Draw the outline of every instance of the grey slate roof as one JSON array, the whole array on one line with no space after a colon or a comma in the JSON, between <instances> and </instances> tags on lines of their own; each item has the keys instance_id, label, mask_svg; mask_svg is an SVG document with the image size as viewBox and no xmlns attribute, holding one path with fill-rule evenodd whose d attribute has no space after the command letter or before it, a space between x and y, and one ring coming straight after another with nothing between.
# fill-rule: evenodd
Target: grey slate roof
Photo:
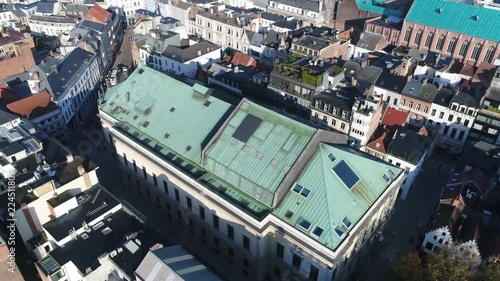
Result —
<instances>
[{"instance_id":1,"label":"grey slate roof","mask_svg":"<svg viewBox=\"0 0 500 281\"><path fill-rule=\"evenodd\" d=\"M427 136L420 135L413 131L407 130L403 133L398 133L393 140L389 145L388 153L394 156L404 160L413 164L416 164L423 155L430 145L431 139Z\"/></svg>"},{"instance_id":2,"label":"grey slate roof","mask_svg":"<svg viewBox=\"0 0 500 281\"><path fill-rule=\"evenodd\" d=\"M276 2L282 3L282 4L308 10L315 12L319 12L320 5L319 7L320 0L276 0ZM325 11L326 7L324 1L322 2L323 4L322 11Z\"/></svg>"},{"instance_id":3,"label":"grey slate roof","mask_svg":"<svg viewBox=\"0 0 500 281\"><path fill-rule=\"evenodd\" d=\"M83 49L76 48L62 61L57 65L57 70L50 73L47 78L49 84L52 91L51 94L54 100L58 101L66 90L68 85L75 76L79 76L81 71L85 71L86 67L86 62L89 62L95 55Z\"/></svg>"},{"instance_id":4,"label":"grey slate roof","mask_svg":"<svg viewBox=\"0 0 500 281\"><path fill-rule=\"evenodd\" d=\"M261 14L261 18L264 19L271 21L279 21L284 19L284 17L279 15L266 12L262 12Z\"/></svg>"},{"instance_id":5,"label":"grey slate roof","mask_svg":"<svg viewBox=\"0 0 500 281\"><path fill-rule=\"evenodd\" d=\"M293 30L297 29L297 26L298 20L292 19L294 20L284 20L275 22L273 25L279 27L288 29Z\"/></svg>"},{"instance_id":6,"label":"grey slate roof","mask_svg":"<svg viewBox=\"0 0 500 281\"><path fill-rule=\"evenodd\" d=\"M277 32L273 30L270 30L267 34L267 35L262 42L262 44L268 46L274 44L279 44L279 42L278 37L280 33Z\"/></svg>"},{"instance_id":7,"label":"grey slate roof","mask_svg":"<svg viewBox=\"0 0 500 281\"><path fill-rule=\"evenodd\" d=\"M472 94L468 92L464 91L460 91L459 93L454 95L451 100L451 103L455 102L461 105L464 105L468 107L479 107L479 99L478 99Z\"/></svg>"},{"instance_id":8,"label":"grey slate roof","mask_svg":"<svg viewBox=\"0 0 500 281\"><path fill-rule=\"evenodd\" d=\"M314 97L315 100L320 100L335 107L343 109L345 111L351 111L355 101L355 95L351 94L351 92L342 93L337 90L331 91L333 90L328 89L322 92L321 92Z\"/></svg>"},{"instance_id":9,"label":"grey slate roof","mask_svg":"<svg viewBox=\"0 0 500 281\"><path fill-rule=\"evenodd\" d=\"M369 66L362 68L358 73L356 78L359 80L368 82L370 84L374 84L377 80L382 72L382 69L372 66Z\"/></svg>"},{"instance_id":10,"label":"grey slate roof","mask_svg":"<svg viewBox=\"0 0 500 281\"><path fill-rule=\"evenodd\" d=\"M409 81L408 81L403 89L402 94L408 95L409 96L416 97L420 91L421 87L422 89L422 84L420 81L413 79Z\"/></svg>"},{"instance_id":11,"label":"grey slate roof","mask_svg":"<svg viewBox=\"0 0 500 281\"><path fill-rule=\"evenodd\" d=\"M439 105L446 107L448 107L452 98L454 94L452 90L445 87L444 87L440 89L439 89L433 101L432 102Z\"/></svg>"},{"instance_id":12,"label":"grey slate roof","mask_svg":"<svg viewBox=\"0 0 500 281\"><path fill-rule=\"evenodd\" d=\"M183 48L172 45L168 45L164 52L161 54L167 57L182 63L189 61L196 58L200 56L198 53L199 50L201 52L201 56L218 49L220 49L220 47L214 44L204 41L193 45L186 48Z\"/></svg>"},{"instance_id":13,"label":"grey slate roof","mask_svg":"<svg viewBox=\"0 0 500 281\"><path fill-rule=\"evenodd\" d=\"M1 110L0 111L0 125L2 125L18 118L18 117L5 111Z\"/></svg>"},{"instance_id":14,"label":"grey slate roof","mask_svg":"<svg viewBox=\"0 0 500 281\"><path fill-rule=\"evenodd\" d=\"M17 143L14 143L10 145L0 149L2 153L6 155L8 157L15 154L25 150L25 149L21 144Z\"/></svg>"},{"instance_id":15,"label":"grey slate roof","mask_svg":"<svg viewBox=\"0 0 500 281\"><path fill-rule=\"evenodd\" d=\"M180 245L174 245L176 246L167 247L148 252L146 256L135 272L138 277L143 280L173 280L196 281L216 281L223 280L218 277Z\"/></svg>"},{"instance_id":16,"label":"grey slate roof","mask_svg":"<svg viewBox=\"0 0 500 281\"><path fill-rule=\"evenodd\" d=\"M94 30L99 32L103 32L105 30L106 26L106 25L94 21L86 20L82 20L78 25L79 27Z\"/></svg>"},{"instance_id":17,"label":"grey slate roof","mask_svg":"<svg viewBox=\"0 0 500 281\"><path fill-rule=\"evenodd\" d=\"M75 15L79 15L81 12L82 16L84 16L88 13L89 9L86 5L80 4L70 3L66 5L65 9L67 14Z\"/></svg>"},{"instance_id":18,"label":"grey slate roof","mask_svg":"<svg viewBox=\"0 0 500 281\"><path fill-rule=\"evenodd\" d=\"M252 45L260 47L264 39L264 38L263 34L259 33L254 33L254 34L250 41ZM248 35L248 30L247 33Z\"/></svg>"},{"instance_id":19,"label":"grey slate roof","mask_svg":"<svg viewBox=\"0 0 500 281\"><path fill-rule=\"evenodd\" d=\"M389 90L395 92L400 93L403 89L406 84L407 80L407 78L403 76L394 75L389 72L383 71L378 78L375 84L377 87Z\"/></svg>"},{"instance_id":20,"label":"grey slate roof","mask_svg":"<svg viewBox=\"0 0 500 281\"><path fill-rule=\"evenodd\" d=\"M20 18L28 16L26 14L26 12L25 14L22 10L18 9L15 9L11 11L16 17Z\"/></svg>"},{"instance_id":21,"label":"grey slate roof","mask_svg":"<svg viewBox=\"0 0 500 281\"><path fill-rule=\"evenodd\" d=\"M307 35L306 35L294 42L293 44L300 46L301 46L316 50L321 50L331 45L332 43L331 41L323 38L315 37Z\"/></svg>"},{"instance_id":22,"label":"grey slate roof","mask_svg":"<svg viewBox=\"0 0 500 281\"><path fill-rule=\"evenodd\" d=\"M53 14L54 10L54 6L57 1L41 1L37 2L37 13L40 13Z\"/></svg>"},{"instance_id":23,"label":"grey slate roof","mask_svg":"<svg viewBox=\"0 0 500 281\"><path fill-rule=\"evenodd\" d=\"M375 33L364 31L360 36L360 38L356 46L365 49L372 51L376 51L377 44L383 40L383 36Z\"/></svg>"}]
</instances>

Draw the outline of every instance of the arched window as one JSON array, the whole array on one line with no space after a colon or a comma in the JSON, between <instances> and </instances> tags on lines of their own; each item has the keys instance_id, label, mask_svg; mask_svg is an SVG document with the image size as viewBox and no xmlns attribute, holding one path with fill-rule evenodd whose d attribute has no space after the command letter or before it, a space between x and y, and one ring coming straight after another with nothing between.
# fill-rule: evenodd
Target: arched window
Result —
<instances>
[{"instance_id":1,"label":"arched window","mask_svg":"<svg viewBox=\"0 0 500 281\"><path fill-rule=\"evenodd\" d=\"M467 52L468 47L469 43L469 41L465 40L462 44L458 55L464 57Z\"/></svg>"},{"instance_id":2,"label":"arched window","mask_svg":"<svg viewBox=\"0 0 500 281\"><path fill-rule=\"evenodd\" d=\"M492 59L494 51L495 48L492 46L490 46L487 51L485 56L484 59L485 62L490 63Z\"/></svg>"},{"instance_id":3,"label":"arched window","mask_svg":"<svg viewBox=\"0 0 500 281\"><path fill-rule=\"evenodd\" d=\"M424 47L429 48L432 42L432 41L434 34L433 32L429 32L426 38L426 40L424 44Z\"/></svg>"},{"instance_id":4,"label":"arched window","mask_svg":"<svg viewBox=\"0 0 500 281\"><path fill-rule=\"evenodd\" d=\"M450 41L448 45L447 52L448 53L453 54L453 52L455 48L457 39L455 38L457 37L453 37Z\"/></svg>"},{"instance_id":5,"label":"arched window","mask_svg":"<svg viewBox=\"0 0 500 281\"><path fill-rule=\"evenodd\" d=\"M471 59L476 60L478 59L478 56L480 52L481 48L481 43L477 43L474 47L473 51L471 55Z\"/></svg>"},{"instance_id":6,"label":"arched window","mask_svg":"<svg viewBox=\"0 0 500 281\"><path fill-rule=\"evenodd\" d=\"M436 49L438 50L442 50L445 37L442 33L439 37L439 38L436 45Z\"/></svg>"},{"instance_id":7,"label":"arched window","mask_svg":"<svg viewBox=\"0 0 500 281\"><path fill-rule=\"evenodd\" d=\"M419 45L420 43L421 38L422 34L422 30L420 29L419 29L416 34L414 41L414 44Z\"/></svg>"},{"instance_id":8,"label":"arched window","mask_svg":"<svg viewBox=\"0 0 500 281\"><path fill-rule=\"evenodd\" d=\"M409 42L409 40L411 33L411 29L413 28L409 27L405 30L407 31L405 33L404 40L405 42Z\"/></svg>"}]
</instances>

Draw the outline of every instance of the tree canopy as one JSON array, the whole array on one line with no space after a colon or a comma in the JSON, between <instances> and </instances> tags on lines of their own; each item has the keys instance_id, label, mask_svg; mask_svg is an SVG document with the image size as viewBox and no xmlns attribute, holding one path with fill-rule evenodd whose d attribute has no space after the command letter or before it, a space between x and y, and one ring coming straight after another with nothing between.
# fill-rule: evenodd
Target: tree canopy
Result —
<instances>
[{"instance_id":1,"label":"tree canopy","mask_svg":"<svg viewBox=\"0 0 500 281\"><path fill-rule=\"evenodd\" d=\"M389 276L389 280L394 281L420 281L424 280L435 281L487 281L500 280L500 263L484 262L477 267L478 261L474 258L468 257L461 254L452 248L450 249L436 251L422 258L417 251L411 251L401 256L400 258L393 266Z\"/></svg>"}]
</instances>

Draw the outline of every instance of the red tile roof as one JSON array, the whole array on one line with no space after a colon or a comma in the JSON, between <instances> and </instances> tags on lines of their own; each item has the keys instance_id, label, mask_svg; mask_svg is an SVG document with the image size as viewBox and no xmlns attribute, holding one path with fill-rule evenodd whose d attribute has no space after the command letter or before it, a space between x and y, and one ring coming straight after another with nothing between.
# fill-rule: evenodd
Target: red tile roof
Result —
<instances>
[{"instance_id":1,"label":"red tile roof","mask_svg":"<svg viewBox=\"0 0 500 281\"><path fill-rule=\"evenodd\" d=\"M94 5L89 11L87 14L87 19L94 20L104 24L106 24L107 20L113 15L98 5L96 4L94 4Z\"/></svg>"},{"instance_id":2,"label":"red tile roof","mask_svg":"<svg viewBox=\"0 0 500 281\"><path fill-rule=\"evenodd\" d=\"M387 153L387 141L388 133L389 133L387 129L383 129L383 131L380 136L369 143L366 146L371 149L380 153L385 154Z\"/></svg>"},{"instance_id":3,"label":"red tile roof","mask_svg":"<svg viewBox=\"0 0 500 281\"><path fill-rule=\"evenodd\" d=\"M236 52L233 57L231 61L232 64L236 66L237 65L249 66L256 67L257 65L257 61L250 56L248 55L246 55L240 52Z\"/></svg>"},{"instance_id":4,"label":"red tile roof","mask_svg":"<svg viewBox=\"0 0 500 281\"><path fill-rule=\"evenodd\" d=\"M403 124L407 123L409 115L409 112L402 111L392 108L388 107L385 113L381 123L382 125L391 126L397 126L401 127Z\"/></svg>"},{"instance_id":5,"label":"red tile roof","mask_svg":"<svg viewBox=\"0 0 500 281\"><path fill-rule=\"evenodd\" d=\"M496 66L492 64L485 62L481 62L472 80L472 84L481 83L483 87L488 87L494 75L496 68Z\"/></svg>"},{"instance_id":6,"label":"red tile roof","mask_svg":"<svg viewBox=\"0 0 500 281\"><path fill-rule=\"evenodd\" d=\"M31 117L31 118L39 116L47 112L57 109L57 105L51 101L51 95L46 91L33 95L23 99L7 104L7 108L13 113L23 117Z\"/></svg>"}]
</instances>

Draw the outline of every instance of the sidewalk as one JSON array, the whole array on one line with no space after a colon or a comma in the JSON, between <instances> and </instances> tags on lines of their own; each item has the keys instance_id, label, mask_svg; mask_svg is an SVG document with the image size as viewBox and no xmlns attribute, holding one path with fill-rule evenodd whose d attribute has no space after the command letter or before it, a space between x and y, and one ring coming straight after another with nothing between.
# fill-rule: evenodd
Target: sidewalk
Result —
<instances>
[{"instance_id":1,"label":"sidewalk","mask_svg":"<svg viewBox=\"0 0 500 281\"><path fill-rule=\"evenodd\" d=\"M428 223L437 205L440 194L452 170L450 163L441 163L432 158L427 160L422 170L411 188L406 200L397 199L394 213L385 227L383 233L385 239L381 242L376 242L367 259L358 273L359 280L385 280L385 277L393 263L399 258L399 256L410 250L419 248L421 244L421 237L425 232Z\"/></svg>"}]
</instances>

